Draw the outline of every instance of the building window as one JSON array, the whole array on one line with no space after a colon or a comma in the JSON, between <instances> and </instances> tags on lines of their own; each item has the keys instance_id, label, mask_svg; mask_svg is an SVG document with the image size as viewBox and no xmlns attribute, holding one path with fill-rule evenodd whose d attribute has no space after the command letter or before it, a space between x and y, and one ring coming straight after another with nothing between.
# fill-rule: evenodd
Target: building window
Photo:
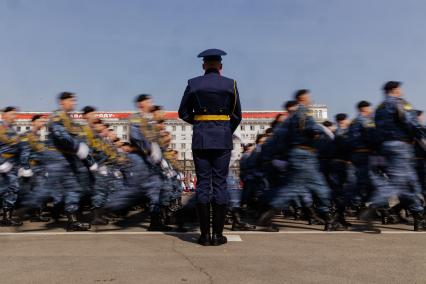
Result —
<instances>
[{"instance_id":1,"label":"building window","mask_svg":"<svg viewBox=\"0 0 426 284\"><path fill-rule=\"evenodd\" d=\"M28 127L27 125L26 130L29 131L30 129L29 125Z\"/></svg>"},{"instance_id":2,"label":"building window","mask_svg":"<svg viewBox=\"0 0 426 284\"><path fill-rule=\"evenodd\" d=\"M176 135L172 135L172 140L176 140Z\"/></svg>"},{"instance_id":3,"label":"building window","mask_svg":"<svg viewBox=\"0 0 426 284\"><path fill-rule=\"evenodd\" d=\"M172 131L176 131L176 126L174 124L172 127Z\"/></svg>"},{"instance_id":4,"label":"building window","mask_svg":"<svg viewBox=\"0 0 426 284\"><path fill-rule=\"evenodd\" d=\"M122 138L123 140L127 140L128 139L128 135L124 134L123 133Z\"/></svg>"},{"instance_id":5,"label":"building window","mask_svg":"<svg viewBox=\"0 0 426 284\"><path fill-rule=\"evenodd\" d=\"M182 131L185 131L186 130L186 126L184 125L181 126Z\"/></svg>"},{"instance_id":6,"label":"building window","mask_svg":"<svg viewBox=\"0 0 426 284\"><path fill-rule=\"evenodd\" d=\"M262 124L260 127L261 130L264 130L265 128L264 124L263 126Z\"/></svg>"},{"instance_id":7,"label":"building window","mask_svg":"<svg viewBox=\"0 0 426 284\"><path fill-rule=\"evenodd\" d=\"M21 130L21 126L17 126L17 132L20 132Z\"/></svg>"},{"instance_id":8,"label":"building window","mask_svg":"<svg viewBox=\"0 0 426 284\"><path fill-rule=\"evenodd\" d=\"M252 124L250 127L251 132L252 131L256 130L255 129L255 128Z\"/></svg>"},{"instance_id":9,"label":"building window","mask_svg":"<svg viewBox=\"0 0 426 284\"><path fill-rule=\"evenodd\" d=\"M245 130L245 126L243 125L241 125L240 128L243 132Z\"/></svg>"},{"instance_id":10,"label":"building window","mask_svg":"<svg viewBox=\"0 0 426 284\"><path fill-rule=\"evenodd\" d=\"M172 149L176 149L176 144L175 143L171 143L171 147Z\"/></svg>"},{"instance_id":11,"label":"building window","mask_svg":"<svg viewBox=\"0 0 426 284\"><path fill-rule=\"evenodd\" d=\"M250 140L255 140L256 138L255 134L251 134L250 136Z\"/></svg>"},{"instance_id":12,"label":"building window","mask_svg":"<svg viewBox=\"0 0 426 284\"><path fill-rule=\"evenodd\" d=\"M322 110L319 110L318 114L319 118L322 118L323 117Z\"/></svg>"},{"instance_id":13,"label":"building window","mask_svg":"<svg viewBox=\"0 0 426 284\"><path fill-rule=\"evenodd\" d=\"M186 149L186 144L185 143L181 143L181 149Z\"/></svg>"}]
</instances>

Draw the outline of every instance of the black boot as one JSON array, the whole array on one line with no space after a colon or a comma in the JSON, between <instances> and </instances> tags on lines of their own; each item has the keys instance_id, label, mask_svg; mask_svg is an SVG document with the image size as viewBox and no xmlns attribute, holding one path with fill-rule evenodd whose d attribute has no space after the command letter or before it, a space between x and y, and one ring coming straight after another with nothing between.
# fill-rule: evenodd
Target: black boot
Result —
<instances>
[{"instance_id":1,"label":"black boot","mask_svg":"<svg viewBox=\"0 0 426 284\"><path fill-rule=\"evenodd\" d=\"M257 225L259 226L266 227L265 231L266 230L268 232L277 232L280 230L272 224L272 220L275 215L276 214L275 209L269 209L261 215L259 219L257 221Z\"/></svg>"},{"instance_id":2,"label":"black boot","mask_svg":"<svg viewBox=\"0 0 426 284\"><path fill-rule=\"evenodd\" d=\"M151 220L150 225L148 229L148 231L157 231L164 232L171 231L172 229L172 228L163 224L161 220L161 212L152 212L151 215Z\"/></svg>"},{"instance_id":3,"label":"black boot","mask_svg":"<svg viewBox=\"0 0 426 284\"><path fill-rule=\"evenodd\" d=\"M426 230L426 224L425 219L423 215L423 212L415 212L417 213L412 213L414 220L414 231L422 231Z\"/></svg>"},{"instance_id":4,"label":"black boot","mask_svg":"<svg viewBox=\"0 0 426 284\"><path fill-rule=\"evenodd\" d=\"M383 209L381 210L380 210L382 225L387 225L391 223L390 221L390 217L389 210L387 209Z\"/></svg>"},{"instance_id":5,"label":"black boot","mask_svg":"<svg viewBox=\"0 0 426 284\"><path fill-rule=\"evenodd\" d=\"M3 218L1 222L1 226L9 227L10 226L14 226L14 227L18 226L22 226L24 224L19 220L14 220L12 217L12 215L13 209L9 208L3 208Z\"/></svg>"},{"instance_id":6,"label":"black boot","mask_svg":"<svg viewBox=\"0 0 426 284\"><path fill-rule=\"evenodd\" d=\"M376 209L374 208L365 208L360 214L360 220L365 222L365 226L364 230L368 232L377 233L381 233L380 229L374 228L373 223L373 221L377 214L376 213Z\"/></svg>"},{"instance_id":7,"label":"black boot","mask_svg":"<svg viewBox=\"0 0 426 284\"><path fill-rule=\"evenodd\" d=\"M42 214L42 210L40 209L37 209L33 210L30 220L32 222L49 222L50 220L50 218L48 217L44 217Z\"/></svg>"},{"instance_id":8,"label":"black boot","mask_svg":"<svg viewBox=\"0 0 426 284\"><path fill-rule=\"evenodd\" d=\"M200 226L200 230L201 234L198 240L198 244L205 246L209 246L211 241L210 230L210 204L208 203L206 204L201 203L197 204L197 212L199 220Z\"/></svg>"},{"instance_id":9,"label":"black boot","mask_svg":"<svg viewBox=\"0 0 426 284\"><path fill-rule=\"evenodd\" d=\"M308 221L308 224L311 225L324 225L324 221L320 218L319 218L315 212L315 210L311 207L305 207L304 206L303 211Z\"/></svg>"},{"instance_id":10,"label":"black boot","mask_svg":"<svg viewBox=\"0 0 426 284\"><path fill-rule=\"evenodd\" d=\"M86 223L78 222L77 217L78 216L74 213L67 213L68 224L67 225L67 231L87 231L91 228L90 224Z\"/></svg>"},{"instance_id":11,"label":"black boot","mask_svg":"<svg viewBox=\"0 0 426 284\"><path fill-rule=\"evenodd\" d=\"M222 245L227 243L227 239L224 235L223 237L223 232L226 214L227 212L227 205L225 204L218 204L214 203L212 204L213 210L213 222L212 226L213 230L211 241L211 245L216 246Z\"/></svg>"},{"instance_id":12,"label":"black boot","mask_svg":"<svg viewBox=\"0 0 426 284\"><path fill-rule=\"evenodd\" d=\"M92 217L91 224L94 225L108 225L109 221L103 217L103 213L101 208L96 208L92 210Z\"/></svg>"},{"instance_id":13,"label":"black boot","mask_svg":"<svg viewBox=\"0 0 426 284\"><path fill-rule=\"evenodd\" d=\"M233 222L232 223L232 231L244 231L255 230L256 228L256 226L252 225L250 225L241 221L241 217L240 215L239 208L235 208L231 210Z\"/></svg>"},{"instance_id":14,"label":"black boot","mask_svg":"<svg viewBox=\"0 0 426 284\"><path fill-rule=\"evenodd\" d=\"M324 231L332 231L334 230L333 225L333 220L330 212L326 212L328 213L322 213L321 216L324 221Z\"/></svg>"}]
</instances>

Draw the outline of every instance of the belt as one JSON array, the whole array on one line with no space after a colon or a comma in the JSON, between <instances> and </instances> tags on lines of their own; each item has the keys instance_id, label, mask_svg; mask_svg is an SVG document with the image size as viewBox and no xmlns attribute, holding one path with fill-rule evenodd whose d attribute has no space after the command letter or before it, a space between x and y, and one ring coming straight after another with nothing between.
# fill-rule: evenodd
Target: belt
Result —
<instances>
[{"instance_id":1,"label":"belt","mask_svg":"<svg viewBox=\"0 0 426 284\"><path fill-rule=\"evenodd\" d=\"M306 150L307 150L313 153L315 153L318 151L314 148L309 146L303 145L298 145L294 147L301 149Z\"/></svg>"},{"instance_id":2,"label":"belt","mask_svg":"<svg viewBox=\"0 0 426 284\"><path fill-rule=\"evenodd\" d=\"M15 157L15 154L7 153L3 153L1 154L2 158L7 159Z\"/></svg>"},{"instance_id":3,"label":"belt","mask_svg":"<svg viewBox=\"0 0 426 284\"><path fill-rule=\"evenodd\" d=\"M230 120L230 116L228 115L195 115L194 120L197 121L228 121Z\"/></svg>"},{"instance_id":4,"label":"belt","mask_svg":"<svg viewBox=\"0 0 426 284\"><path fill-rule=\"evenodd\" d=\"M354 152L357 153L370 153L371 151L371 149L365 148L361 148L359 149L355 149Z\"/></svg>"}]
</instances>

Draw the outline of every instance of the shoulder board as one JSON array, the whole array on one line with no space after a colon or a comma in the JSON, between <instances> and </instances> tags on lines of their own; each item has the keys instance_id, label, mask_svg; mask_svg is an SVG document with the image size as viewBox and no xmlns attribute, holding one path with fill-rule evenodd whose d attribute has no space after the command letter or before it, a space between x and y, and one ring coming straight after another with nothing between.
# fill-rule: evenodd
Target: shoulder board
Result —
<instances>
[{"instance_id":1,"label":"shoulder board","mask_svg":"<svg viewBox=\"0 0 426 284\"><path fill-rule=\"evenodd\" d=\"M404 110L409 111L413 110L413 109L412 105L406 102L403 106Z\"/></svg>"}]
</instances>

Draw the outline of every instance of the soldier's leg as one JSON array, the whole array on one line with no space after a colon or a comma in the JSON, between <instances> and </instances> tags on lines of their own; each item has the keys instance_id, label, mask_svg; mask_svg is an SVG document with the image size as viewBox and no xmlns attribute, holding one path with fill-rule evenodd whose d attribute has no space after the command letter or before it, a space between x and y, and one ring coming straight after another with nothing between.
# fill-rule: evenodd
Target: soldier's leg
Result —
<instances>
[{"instance_id":1,"label":"soldier's leg","mask_svg":"<svg viewBox=\"0 0 426 284\"><path fill-rule=\"evenodd\" d=\"M15 167L7 173L3 175L4 188L2 197L3 199L3 218L1 222L1 226L21 226L23 222L12 219L12 213L16 203L18 195L19 188L18 173L18 169Z\"/></svg>"},{"instance_id":2,"label":"soldier's leg","mask_svg":"<svg viewBox=\"0 0 426 284\"><path fill-rule=\"evenodd\" d=\"M201 235L198 241L199 244L204 245L210 245L211 238L210 233L210 195L212 180L212 170L211 155L205 150L193 150L193 157L195 169L197 177L196 191L197 207L198 219L199 217Z\"/></svg>"}]
</instances>

